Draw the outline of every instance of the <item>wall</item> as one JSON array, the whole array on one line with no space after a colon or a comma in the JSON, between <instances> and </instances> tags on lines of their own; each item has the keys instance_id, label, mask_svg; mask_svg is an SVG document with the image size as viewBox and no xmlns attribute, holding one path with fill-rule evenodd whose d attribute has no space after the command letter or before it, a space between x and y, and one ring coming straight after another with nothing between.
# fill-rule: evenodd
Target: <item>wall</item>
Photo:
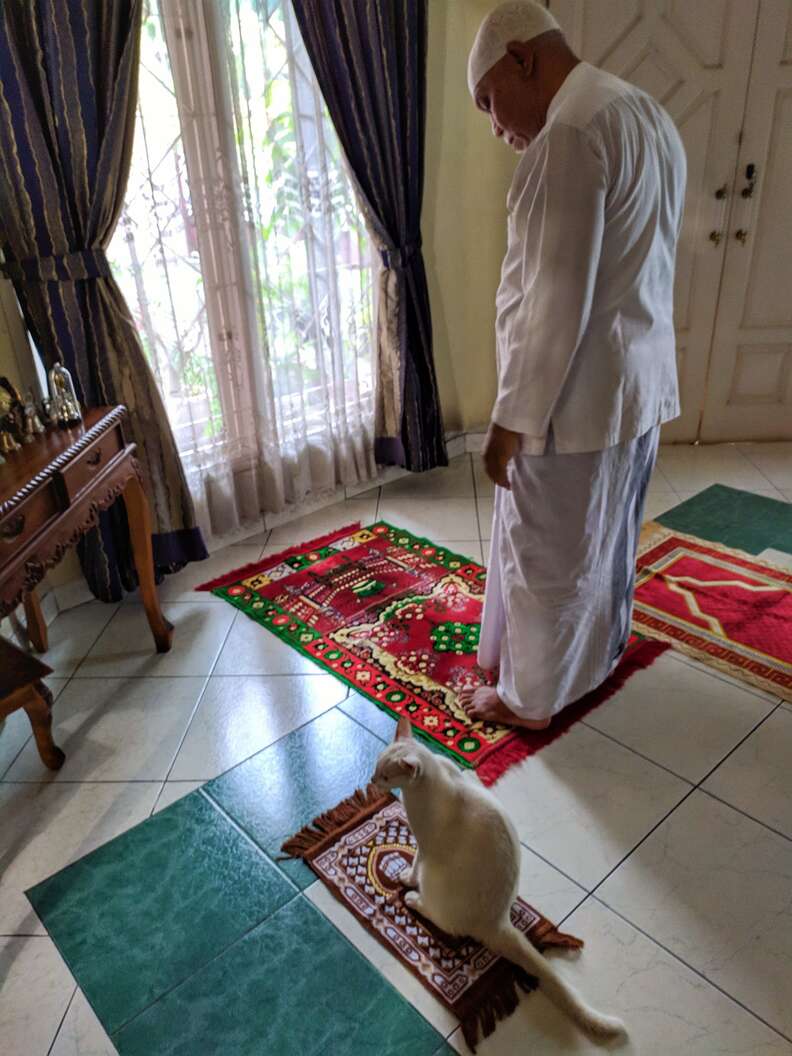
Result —
<instances>
[{"instance_id":1,"label":"wall","mask_svg":"<svg viewBox=\"0 0 792 1056\"><path fill-rule=\"evenodd\" d=\"M476 110L466 87L467 56L481 20L493 5L493 0L429 0L428 85L425 191L423 221L424 248L432 307L435 356L446 429L472 430L487 424L495 393L494 302L506 240L506 196L517 158L509 148L493 139L487 118Z\"/></svg>"}]
</instances>

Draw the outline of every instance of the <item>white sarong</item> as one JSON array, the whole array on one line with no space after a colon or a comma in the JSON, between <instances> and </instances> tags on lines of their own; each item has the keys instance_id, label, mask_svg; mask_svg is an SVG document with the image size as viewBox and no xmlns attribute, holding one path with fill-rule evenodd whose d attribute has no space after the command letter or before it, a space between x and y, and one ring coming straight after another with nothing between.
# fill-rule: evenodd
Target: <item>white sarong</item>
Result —
<instances>
[{"instance_id":1,"label":"white sarong","mask_svg":"<svg viewBox=\"0 0 792 1056\"><path fill-rule=\"evenodd\" d=\"M657 454L659 428L653 428L642 436L601 451L578 454L556 454L550 438L546 455L517 455L509 465L510 490L496 487L491 548L478 658L483 668L499 671L497 690L502 701L516 714L526 719L547 719L601 684L617 665L629 638L635 575L635 560L647 488Z\"/></svg>"}]
</instances>

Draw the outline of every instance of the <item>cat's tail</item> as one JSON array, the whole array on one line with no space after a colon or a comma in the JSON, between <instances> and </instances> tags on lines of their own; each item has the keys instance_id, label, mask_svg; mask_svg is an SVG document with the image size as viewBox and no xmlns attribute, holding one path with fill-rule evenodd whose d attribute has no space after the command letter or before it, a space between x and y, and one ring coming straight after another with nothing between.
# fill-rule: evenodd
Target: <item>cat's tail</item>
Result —
<instances>
[{"instance_id":1,"label":"cat's tail","mask_svg":"<svg viewBox=\"0 0 792 1056\"><path fill-rule=\"evenodd\" d=\"M541 989L554 1004L564 1011L584 1030L594 1037L609 1038L626 1034L626 1027L620 1019L599 1012L588 1005L577 992L557 971L551 962L544 957L519 930L507 923L490 938L480 937L490 949L523 968L527 972L539 979Z\"/></svg>"}]
</instances>

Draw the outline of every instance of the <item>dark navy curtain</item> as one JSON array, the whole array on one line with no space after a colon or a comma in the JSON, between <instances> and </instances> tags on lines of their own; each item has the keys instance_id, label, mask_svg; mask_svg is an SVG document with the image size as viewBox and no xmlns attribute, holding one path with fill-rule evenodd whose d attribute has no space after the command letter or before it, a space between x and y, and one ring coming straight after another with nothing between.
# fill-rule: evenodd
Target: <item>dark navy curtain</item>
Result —
<instances>
[{"instance_id":1,"label":"dark navy curtain","mask_svg":"<svg viewBox=\"0 0 792 1056\"><path fill-rule=\"evenodd\" d=\"M126 304L111 275L104 252L120 214L129 171L135 119L142 0L6 0L0 4L0 243L6 262L3 269L15 287L27 325L46 365L62 359L72 373L80 399L88 406L124 404L129 408L128 430L142 464L155 527L153 542L155 563L160 574L206 556L183 471L161 399ZM134 589L137 583L122 503L116 503L79 547L82 566L93 593L105 600L119 600L123 588Z\"/></svg>"},{"instance_id":2,"label":"dark navy curtain","mask_svg":"<svg viewBox=\"0 0 792 1056\"><path fill-rule=\"evenodd\" d=\"M396 463L418 471L448 464L433 356L430 306L421 242L420 222L423 190L426 90L427 0L292 0L294 11L324 98L355 179L362 206L383 259L379 301L377 432L377 461Z\"/></svg>"}]
</instances>

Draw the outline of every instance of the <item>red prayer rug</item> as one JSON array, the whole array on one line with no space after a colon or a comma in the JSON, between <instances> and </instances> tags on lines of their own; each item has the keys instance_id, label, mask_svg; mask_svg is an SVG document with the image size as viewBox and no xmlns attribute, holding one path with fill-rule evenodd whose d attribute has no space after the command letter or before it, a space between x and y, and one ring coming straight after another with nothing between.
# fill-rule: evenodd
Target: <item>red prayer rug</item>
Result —
<instances>
[{"instance_id":1,"label":"red prayer rug","mask_svg":"<svg viewBox=\"0 0 792 1056\"><path fill-rule=\"evenodd\" d=\"M476 662L486 571L481 564L382 521L364 529L358 523L231 572L198 588L215 592L298 651L396 717L406 715L419 735L466 767L475 768L482 782L490 786L510 767L556 739L587 712L613 694L635 670L649 665L666 646L634 637L618 669L604 685L560 713L547 730L539 732L520 731L493 722L471 721L457 703L459 690L489 683L489 675Z\"/></svg>"},{"instance_id":2,"label":"red prayer rug","mask_svg":"<svg viewBox=\"0 0 792 1056\"><path fill-rule=\"evenodd\" d=\"M671 530L662 529L653 533L639 553L634 619L636 629L706 663L787 700L792 700L792 570L780 568L747 554Z\"/></svg>"},{"instance_id":3,"label":"red prayer rug","mask_svg":"<svg viewBox=\"0 0 792 1056\"><path fill-rule=\"evenodd\" d=\"M302 858L342 905L423 983L424 987L459 1019L466 1041L473 1051L479 1038L490 1036L499 1021L512 1013L518 1004L518 988L528 993L537 987L537 979L470 939L449 937L403 904L404 887L395 880L404 867L410 864L417 848L400 800L371 786L365 792L359 791L285 842L282 849L286 856ZM541 950L551 947L581 948L583 941L557 931L553 924L520 898L512 905L512 922Z\"/></svg>"}]
</instances>

